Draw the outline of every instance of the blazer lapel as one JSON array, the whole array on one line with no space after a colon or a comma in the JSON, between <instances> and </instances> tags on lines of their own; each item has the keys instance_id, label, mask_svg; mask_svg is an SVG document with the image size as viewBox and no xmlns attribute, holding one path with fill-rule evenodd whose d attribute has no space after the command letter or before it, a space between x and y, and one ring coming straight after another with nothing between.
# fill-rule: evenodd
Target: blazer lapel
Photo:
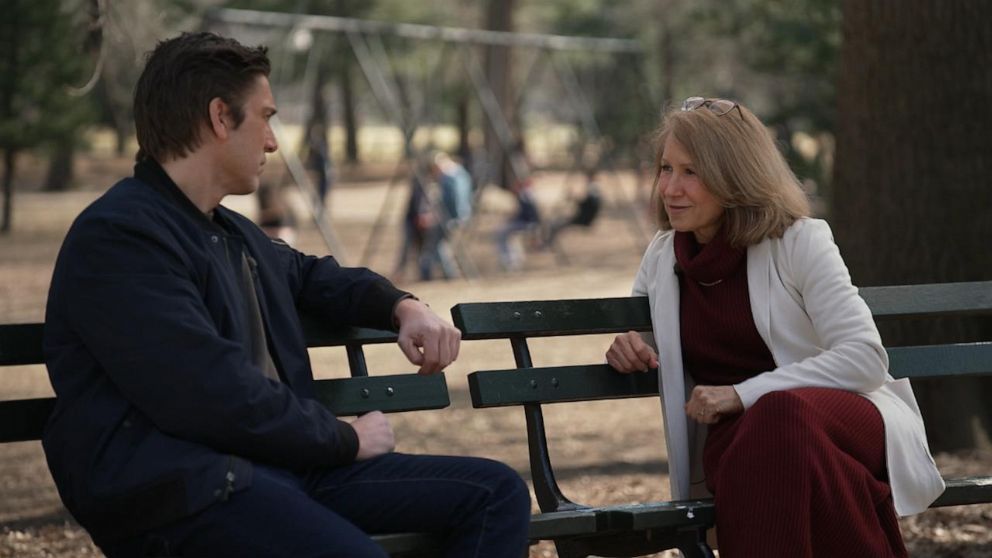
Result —
<instances>
[{"instance_id":1,"label":"blazer lapel","mask_svg":"<svg viewBox=\"0 0 992 558\"><path fill-rule=\"evenodd\" d=\"M668 243L661 251L656 288L652 302L652 313L656 344L659 350L659 371L663 405L665 433L669 449L669 473L673 481L673 499L689 498L691 467L690 469L689 441L694 435L694 424L688 421L684 411L686 391L681 349L678 279L674 271L674 251L669 238Z\"/></svg>"},{"instance_id":2,"label":"blazer lapel","mask_svg":"<svg viewBox=\"0 0 992 558\"><path fill-rule=\"evenodd\" d=\"M770 288L770 278L772 271L771 242L768 238L761 242L748 248L747 259L747 273L750 305L756 328L766 346L772 347L772 343L770 331L770 315L771 311Z\"/></svg>"}]
</instances>

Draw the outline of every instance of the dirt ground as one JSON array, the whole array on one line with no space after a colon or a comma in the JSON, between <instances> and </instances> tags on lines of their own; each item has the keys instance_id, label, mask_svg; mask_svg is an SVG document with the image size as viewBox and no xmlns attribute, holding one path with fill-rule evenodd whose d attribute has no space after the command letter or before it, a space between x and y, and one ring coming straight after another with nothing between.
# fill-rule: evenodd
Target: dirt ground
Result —
<instances>
[{"instance_id":1,"label":"dirt ground","mask_svg":"<svg viewBox=\"0 0 992 558\"><path fill-rule=\"evenodd\" d=\"M524 242L528 257L521 271L509 273L499 269L490 235L514 206L508 195L494 190L484 193L481 216L470 233L465 253L480 273L478 278L431 282L396 279L447 318L450 306L461 301L513 300L626 296L649 233L632 223L643 222L644 212L632 208L640 197L630 176L603 178L606 201L603 217L589 230L567 230L561 237L563 257ZM549 406L545 411L557 475L566 494L576 501L591 504L643 502L667 498L667 465L658 401L644 400ZM0 239L0 323L42 321L49 279L58 248L72 218L107 186L107 177L128 168L121 160L95 160L81 163L84 187L62 195L27 191L16 196L13 233ZM465 342L460 359L446 371L453 404L445 410L392 415L400 451L478 455L504 460L529 479L523 415L519 409L472 410L465 377L471 370L512 367L512 356L508 342ZM38 442L0 445L0 558L101 556L85 532L62 510ZM386 180L369 180L335 189L330 204L334 224L351 265L361 263L391 274L401 236L397 224L405 202L404 187L390 189ZM933 510L901 522L911 557L992 557L992 505ZM610 337L592 336L532 343L536 365L601 362ZM6 368L0 381L0 400L46 395L52 393L42 366ZM538 198L545 215L565 210L566 175L559 173L538 176ZM939 455L938 466L947 475L987 474L991 455ZM395 347L377 346L366 351L372 375L412 370ZM321 349L311 352L319 377L339 376L348 368L343 350ZM297 244L304 251L323 254L327 249L303 214ZM255 210L254 199L231 199L227 204L251 216ZM556 556L552 544L533 545L531 558ZM381 211L387 225L371 247L368 242Z\"/></svg>"}]
</instances>

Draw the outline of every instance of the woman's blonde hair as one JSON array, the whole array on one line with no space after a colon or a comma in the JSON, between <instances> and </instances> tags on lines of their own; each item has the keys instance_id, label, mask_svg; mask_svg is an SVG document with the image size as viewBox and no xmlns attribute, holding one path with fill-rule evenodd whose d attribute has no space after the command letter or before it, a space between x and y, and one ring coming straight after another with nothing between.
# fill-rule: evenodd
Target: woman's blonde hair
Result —
<instances>
[{"instance_id":1,"label":"woman's blonde hair","mask_svg":"<svg viewBox=\"0 0 992 558\"><path fill-rule=\"evenodd\" d=\"M785 230L798 219L810 214L809 200L777 147L770 132L753 113L740 104L720 116L704 105L692 110L671 109L666 114L661 127L656 134L656 173L655 184L656 200L665 143L670 136L678 141L690 156L696 173L724 208L723 229L731 245L742 247L756 244L769 237L781 237ZM671 224L663 204L658 201L657 214L662 230L671 229Z\"/></svg>"}]
</instances>

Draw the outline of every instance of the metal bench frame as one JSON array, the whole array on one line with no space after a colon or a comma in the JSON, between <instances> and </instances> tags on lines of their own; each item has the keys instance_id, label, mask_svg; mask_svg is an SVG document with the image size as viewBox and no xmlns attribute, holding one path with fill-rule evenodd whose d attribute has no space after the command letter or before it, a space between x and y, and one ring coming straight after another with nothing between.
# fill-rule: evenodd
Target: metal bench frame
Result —
<instances>
[{"instance_id":1,"label":"metal bench frame","mask_svg":"<svg viewBox=\"0 0 992 558\"><path fill-rule=\"evenodd\" d=\"M561 558L583 557L592 554L614 556L647 554L668 548L679 548L686 557L713 557L704 535L714 524L716 511L711 500L699 500L600 507L582 505L567 498L557 483L549 452L541 404L659 396L657 374L620 375L604 364L545 367L534 367L527 341L536 338L652 330L647 297L458 304L451 310L454 321L465 339L509 339L516 365L516 369L478 371L468 375L473 407L523 406L526 419L531 473L541 514L534 516L531 527L531 539L554 540ZM972 315L992 315L992 281L865 288L860 291L877 321ZM920 379L992 374L992 342L888 348L892 376ZM946 479L947 489L932 507L992 502L992 476Z\"/></svg>"}]
</instances>

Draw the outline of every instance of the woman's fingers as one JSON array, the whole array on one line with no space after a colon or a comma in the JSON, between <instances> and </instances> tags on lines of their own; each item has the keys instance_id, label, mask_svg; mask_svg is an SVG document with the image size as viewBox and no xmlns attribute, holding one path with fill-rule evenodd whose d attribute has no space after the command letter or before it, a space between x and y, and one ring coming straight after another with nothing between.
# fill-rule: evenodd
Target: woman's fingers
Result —
<instances>
[{"instance_id":1,"label":"woman's fingers","mask_svg":"<svg viewBox=\"0 0 992 558\"><path fill-rule=\"evenodd\" d=\"M736 414L743 411L743 405L736 391L733 386L695 386L685 406L685 412L692 419L705 424L712 424L718 422L724 416Z\"/></svg>"},{"instance_id":2,"label":"woman's fingers","mask_svg":"<svg viewBox=\"0 0 992 558\"><path fill-rule=\"evenodd\" d=\"M637 371L644 371L657 366L657 356L652 348L646 344L638 333L632 331L617 336L607 353L606 357L609 364L619 372L626 373Z\"/></svg>"}]
</instances>

